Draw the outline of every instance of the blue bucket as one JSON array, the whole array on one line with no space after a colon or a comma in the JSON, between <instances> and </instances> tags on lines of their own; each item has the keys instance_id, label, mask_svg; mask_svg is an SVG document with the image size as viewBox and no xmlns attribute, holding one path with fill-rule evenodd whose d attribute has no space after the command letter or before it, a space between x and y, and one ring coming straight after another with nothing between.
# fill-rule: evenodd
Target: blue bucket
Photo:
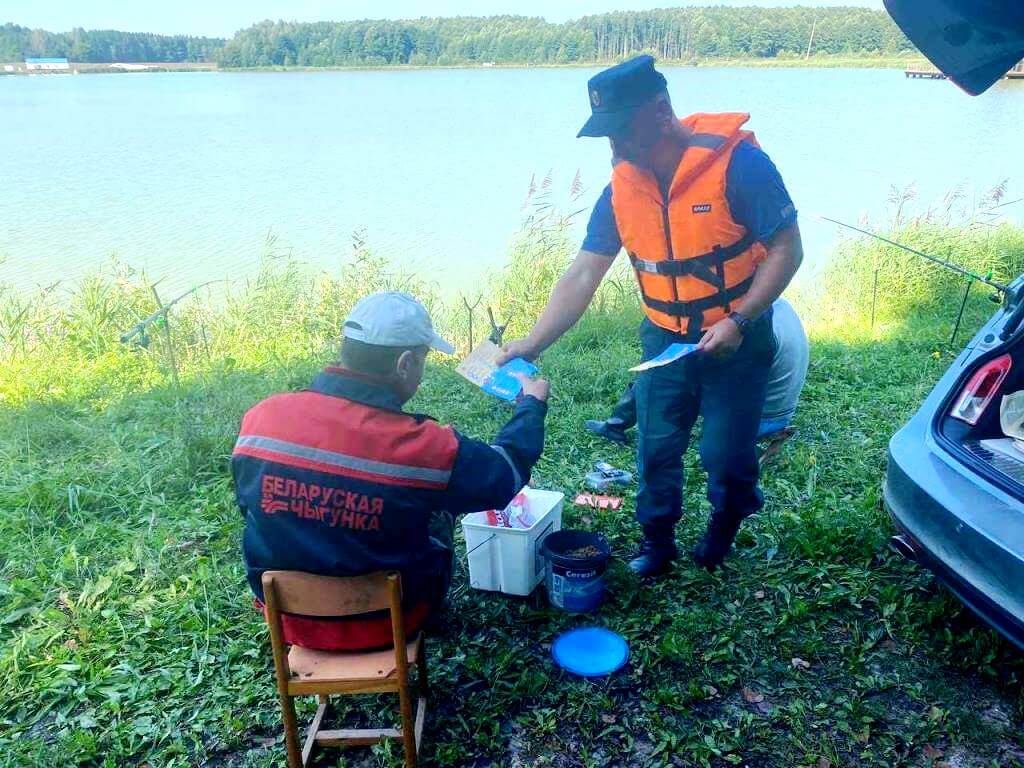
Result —
<instances>
[{"instance_id":1,"label":"blue bucket","mask_svg":"<svg viewBox=\"0 0 1024 768\"><path fill-rule=\"evenodd\" d=\"M548 562L546 581L548 598L552 605L572 613L586 613L596 610L604 600L606 590L605 573L611 552L607 540L600 534L584 531L562 530L550 534L544 541L541 551Z\"/></svg>"}]
</instances>

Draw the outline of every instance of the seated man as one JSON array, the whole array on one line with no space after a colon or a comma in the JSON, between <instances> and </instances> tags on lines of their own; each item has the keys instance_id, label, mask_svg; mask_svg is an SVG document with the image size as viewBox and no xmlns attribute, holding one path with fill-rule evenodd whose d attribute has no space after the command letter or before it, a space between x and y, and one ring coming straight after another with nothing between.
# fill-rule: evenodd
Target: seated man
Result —
<instances>
[{"instance_id":1,"label":"seated man","mask_svg":"<svg viewBox=\"0 0 1024 768\"><path fill-rule=\"evenodd\" d=\"M455 350L435 333L427 310L407 293L387 292L360 299L345 322L340 364L320 372L308 390L275 395L255 405L244 417L231 462L238 499L245 521L243 545L248 581L258 601L263 599L261 580L264 570L298 570L322 575L353 576L380 570L398 570L402 576L406 630L412 635L443 602L451 579L453 552L453 514L505 507L525 484L543 448L548 382L522 378L523 394L511 418L490 445L470 439L426 417L402 411L419 386L429 347L450 354ZM285 642L325 650L352 650L385 647L392 643L390 617L384 612L349 618L316 619L286 614L282 622Z\"/></svg>"},{"instance_id":2,"label":"seated man","mask_svg":"<svg viewBox=\"0 0 1024 768\"><path fill-rule=\"evenodd\" d=\"M776 351L769 373L765 405L762 412L757 440L769 440L777 450L777 440L783 440L790 435L789 424L794 415L806 377L809 361L808 341L800 319L791 305L782 297L773 303L772 325L776 343ZM584 424L588 430L613 442L626 443L628 439L626 432L636 424L636 404L631 383L605 421L589 420Z\"/></svg>"}]
</instances>

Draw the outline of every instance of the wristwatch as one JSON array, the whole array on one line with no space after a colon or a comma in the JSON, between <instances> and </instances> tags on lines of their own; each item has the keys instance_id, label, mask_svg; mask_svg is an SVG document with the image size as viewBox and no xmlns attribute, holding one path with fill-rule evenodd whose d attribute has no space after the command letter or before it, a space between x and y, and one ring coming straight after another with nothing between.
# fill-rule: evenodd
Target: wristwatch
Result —
<instances>
[{"instance_id":1,"label":"wristwatch","mask_svg":"<svg viewBox=\"0 0 1024 768\"><path fill-rule=\"evenodd\" d=\"M736 311L732 311L728 316L737 326L742 336L745 335L751 322L749 318Z\"/></svg>"}]
</instances>

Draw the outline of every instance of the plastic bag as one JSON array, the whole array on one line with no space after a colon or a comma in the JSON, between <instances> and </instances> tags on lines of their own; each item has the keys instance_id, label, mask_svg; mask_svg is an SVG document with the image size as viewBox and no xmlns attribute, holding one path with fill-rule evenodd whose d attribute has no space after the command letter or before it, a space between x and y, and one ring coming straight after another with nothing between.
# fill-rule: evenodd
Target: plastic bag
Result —
<instances>
[{"instance_id":1,"label":"plastic bag","mask_svg":"<svg viewBox=\"0 0 1024 768\"><path fill-rule=\"evenodd\" d=\"M1017 440L1024 440L1024 390L1003 396L1000 407L1000 423L1004 434Z\"/></svg>"},{"instance_id":2,"label":"plastic bag","mask_svg":"<svg viewBox=\"0 0 1024 768\"><path fill-rule=\"evenodd\" d=\"M524 529L531 528L535 521L529 510L529 500L525 492L520 492L504 510L488 510L487 515L487 525L498 527Z\"/></svg>"}]
</instances>

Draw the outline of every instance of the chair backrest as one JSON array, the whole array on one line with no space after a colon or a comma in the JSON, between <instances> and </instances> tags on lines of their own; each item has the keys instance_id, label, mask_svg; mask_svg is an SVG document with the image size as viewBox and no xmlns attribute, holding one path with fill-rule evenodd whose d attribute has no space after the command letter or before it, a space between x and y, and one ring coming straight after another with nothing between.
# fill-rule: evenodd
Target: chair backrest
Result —
<instances>
[{"instance_id":1,"label":"chair backrest","mask_svg":"<svg viewBox=\"0 0 1024 768\"><path fill-rule=\"evenodd\" d=\"M395 598L401 601L401 586L399 574L391 572L379 572L353 577L340 577L324 576L296 571L265 571L262 577L266 604L270 610L316 617L348 616L390 609Z\"/></svg>"},{"instance_id":2,"label":"chair backrest","mask_svg":"<svg viewBox=\"0 0 1024 768\"><path fill-rule=\"evenodd\" d=\"M397 669L403 680L407 674L408 662L401 599L402 592L400 574L396 572L378 572L356 577L330 577L295 571L265 571L262 577L266 614L279 690L284 694L289 690L290 671L283 633L281 613L293 613L316 617L347 616L389 609L392 627L392 636Z\"/></svg>"}]
</instances>

